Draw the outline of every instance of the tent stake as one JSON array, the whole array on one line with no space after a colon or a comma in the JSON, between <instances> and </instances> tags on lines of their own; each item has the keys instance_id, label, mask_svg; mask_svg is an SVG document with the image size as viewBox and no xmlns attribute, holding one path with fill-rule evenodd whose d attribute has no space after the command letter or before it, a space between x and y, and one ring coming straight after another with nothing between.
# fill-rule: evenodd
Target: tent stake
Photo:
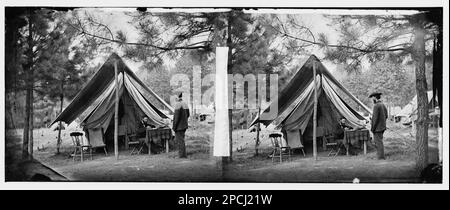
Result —
<instances>
[{"instance_id":1,"label":"tent stake","mask_svg":"<svg viewBox=\"0 0 450 210\"><path fill-rule=\"evenodd\" d=\"M317 92L316 69L316 63L317 62L313 61L313 66L314 84L314 102L313 121L313 156L316 161L317 159L317 132L316 134L317 130Z\"/></svg>"},{"instance_id":2,"label":"tent stake","mask_svg":"<svg viewBox=\"0 0 450 210\"><path fill-rule=\"evenodd\" d=\"M115 100L115 104L114 127L114 151L116 160L118 160L119 156L118 151L118 120L119 102L119 91L118 76L118 72L117 61L114 62L115 78L116 89Z\"/></svg>"}]
</instances>

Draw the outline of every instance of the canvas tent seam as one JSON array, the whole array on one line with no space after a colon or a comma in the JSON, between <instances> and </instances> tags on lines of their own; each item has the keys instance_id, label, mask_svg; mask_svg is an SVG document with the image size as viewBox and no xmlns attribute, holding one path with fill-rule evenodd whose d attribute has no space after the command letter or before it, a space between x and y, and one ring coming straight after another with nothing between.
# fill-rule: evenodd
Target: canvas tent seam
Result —
<instances>
[{"instance_id":1,"label":"canvas tent seam","mask_svg":"<svg viewBox=\"0 0 450 210\"><path fill-rule=\"evenodd\" d=\"M337 94L330 86L328 79L325 77L323 77L323 89L325 93L328 97L333 103L342 116L344 116L350 124L350 125L354 127L363 126L359 121L358 123L359 120L355 114L353 113L348 109L340 98L338 98ZM338 103L337 104L337 105L334 104Z\"/></svg>"},{"instance_id":2,"label":"canvas tent seam","mask_svg":"<svg viewBox=\"0 0 450 210\"><path fill-rule=\"evenodd\" d=\"M83 122L90 117L91 117L94 112L98 109L101 104L103 104L106 98L114 91L115 87L115 82L111 81L111 82L105 90L104 94L100 95L97 100L99 100L99 103L96 104L94 109L93 109L82 118L80 118L80 122ZM120 80L121 79L119 75L119 82ZM96 100L94 100L93 102L94 104ZM90 108L88 107L85 111ZM120 85L120 82L119 83Z\"/></svg>"},{"instance_id":3,"label":"canvas tent seam","mask_svg":"<svg viewBox=\"0 0 450 210\"><path fill-rule=\"evenodd\" d=\"M88 128L99 128L99 127L103 128L104 132L106 132L108 128L108 126L114 114L114 105L116 88L115 83L115 81L112 85L113 89L101 103L101 105L97 107L97 109L91 113L89 118L86 118L83 122L83 127ZM124 88L123 83L123 79L119 78L119 98L121 98L123 94ZM105 106L104 111L105 114L101 113L99 109L103 106ZM98 114L97 118L95 119L91 119L94 115Z\"/></svg>"},{"instance_id":4,"label":"canvas tent seam","mask_svg":"<svg viewBox=\"0 0 450 210\"><path fill-rule=\"evenodd\" d=\"M129 94L134 100L137 104L152 121L159 126L165 125L164 124L164 122L159 114L154 110L153 111L153 107L148 104L146 100L142 97L142 98L143 99L139 98L138 91L131 82L127 75L124 77L125 81L124 85L128 92ZM142 102L142 100L145 100L145 102Z\"/></svg>"},{"instance_id":5,"label":"canvas tent seam","mask_svg":"<svg viewBox=\"0 0 450 210\"><path fill-rule=\"evenodd\" d=\"M292 113L295 113L298 109L302 102L303 102L306 104L303 113L307 113L312 105L308 105L308 101L309 103L313 97L314 89L313 90L314 83L312 80L311 82L307 89L304 89L308 91L306 93L306 91L300 95L299 100L293 109L291 109L291 110L287 116L282 118L282 121L275 126L280 127L278 126L283 125L288 118L291 117ZM316 84L316 89L319 90L321 86L320 77L321 76L317 75L316 80L318 76L319 78L318 82L320 83ZM321 94L320 91L317 96L319 98ZM303 97L302 99L302 95L304 95ZM287 111L289 110L284 110Z\"/></svg>"},{"instance_id":6,"label":"canvas tent seam","mask_svg":"<svg viewBox=\"0 0 450 210\"><path fill-rule=\"evenodd\" d=\"M331 80L332 83L338 87L345 93L354 101L364 109L371 115L372 115L372 111L363 103L359 100L349 91L334 78L331 73L327 70L325 66L324 65L324 69L326 73L329 80Z\"/></svg>"},{"instance_id":7,"label":"canvas tent seam","mask_svg":"<svg viewBox=\"0 0 450 210\"><path fill-rule=\"evenodd\" d=\"M137 77L134 73L135 72L130 72L130 74L129 74L134 80L135 81L142 87L151 94L167 108L173 113L174 111L173 107L172 107L168 104L154 92L149 88L140 80Z\"/></svg>"},{"instance_id":8,"label":"canvas tent seam","mask_svg":"<svg viewBox=\"0 0 450 210\"><path fill-rule=\"evenodd\" d=\"M283 127L286 130L292 130L294 129L301 130L302 135L303 134L308 123L313 113L314 97L314 89L311 88L310 92L308 93L306 98L302 101L304 104L303 111L297 119L290 117L294 117L292 115L298 111L297 109L292 111L291 112L289 117L284 120L283 124L280 124L279 128ZM318 91L317 95L317 99L319 99L322 94L321 84L320 75L316 76L319 77L318 82L316 85L317 91ZM292 120L293 121L287 123L291 118ZM296 126L295 127L296 124L300 124Z\"/></svg>"},{"instance_id":9,"label":"canvas tent seam","mask_svg":"<svg viewBox=\"0 0 450 210\"><path fill-rule=\"evenodd\" d=\"M139 91L138 86L141 86L142 88L141 90L148 92L152 96L156 94L149 92L152 91L145 86L141 85L142 84L138 82L141 80L137 79L131 75L128 75L131 83L138 91L140 94L155 110L156 111L161 115L165 116L163 117L168 117L163 112L159 111L157 107L153 105L146 95L144 95L142 91ZM171 105L166 104L165 106L173 113L173 107L169 106Z\"/></svg>"},{"instance_id":10,"label":"canvas tent seam","mask_svg":"<svg viewBox=\"0 0 450 210\"><path fill-rule=\"evenodd\" d=\"M290 80L286 86L281 91L277 99L274 100L278 100L278 112L280 112L284 113L294 101L297 101L295 99L289 100L289 98L298 98L308 86L312 81L312 78L304 82L308 85L303 88L303 91L301 91L297 88L299 84L295 81L301 79L301 73L306 72L304 73L308 73L303 69L307 67L306 66L310 61L310 60L314 59L313 55L307 59L296 73ZM267 126L277 118L277 116L270 118L273 120L266 120L262 123ZM263 109L261 109L261 111L259 115L260 116L265 114L267 110L271 105L270 104L267 108ZM257 121L260 121L260 117L256 117L251 124L252 127ZM295 92L293 93L289 93L288 89L289 90L295 88ZM280 104L285 98L288 98L285 104Z\"/></svg>"}]
</instances>

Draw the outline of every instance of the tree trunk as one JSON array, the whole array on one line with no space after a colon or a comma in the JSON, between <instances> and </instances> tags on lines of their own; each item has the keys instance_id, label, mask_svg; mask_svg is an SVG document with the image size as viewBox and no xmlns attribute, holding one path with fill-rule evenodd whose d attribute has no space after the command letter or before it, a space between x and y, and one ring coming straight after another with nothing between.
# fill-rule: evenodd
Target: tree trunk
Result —
<instances>
[{"instance_id":1,"label":"tree trunk","mask_svg":"<svg viewBox=\"0 0 450 210\"><path fill-rule=\"evenodd\" d=\"M10 120L10 125L8 125L12 127L11 128L15 129L16 127L14 120L14 118L12 108L9 108L8 111L9 116Z\"/></svg>"},{"instance_id":2,"label":"tree trunk","mask_svg":"<svg viewBox=\"0 0 450 210\"><path fill-rule=\"evenodd\" d=\"M33 138L34 122L34 109L33 105L34 99L34 75L33 68L31 68L30 75L30 107L29 132L29 138L28 147L29 159L31 160L33 157L33 150L34 142Z\"/></svg>"},{"instance_id":3,"label":"tree trunk","mask_svg":"<svg viewBox=\"0 0 450 210\"><path fill-rule=\"evenodd\" d=\"M32 9L29 9L28 20L28 29L29 31L27 39L28 48L26 52L27 56L27 62L24 66L25 75L26 79L26 90L25 113L25 117L23 134L22 153L22 158L28 158L29 154L29 143L30 139L28 138L33 135L29 133L31 129L30 130L31 121L32 91L32 83L31 85L32 72L31 72L33 64L33 42L32 35L33 37L32 20Z\"/></svg>"},{"instance_id":4,"label":"tree trunk","mask_svg":"<svg viewBox=\"0 0 450 210\"><path fill-rule=\"evenodd\" d=\"M62 122L60 121L58 125L59 125L58 134L57 145L57 149L56 154L60 154L60 148L62 140L61 139ZM62 80L61 84L61 88L60 103L60 112L58 113L62 113L63 109L63 102L64 98L63 89L63 84L64 84Z\"/></svg>"},{"instance_id":5,"label":"tree trunk","mask_svg":"<svg viewBox=\"0 0 450 210\"><path fill-rule=\"evenodd\" d=\"M29 92L29 113L28 124L29 122L28 131L29 129L28 134L29 135L28 140L28 151L29 157L30 161L33 157L33 141L34 119L34 110L33 106L34 98L34 67L33 69L34 61L34 55L33 51L34 45L32 35L33 35L32 22L31 20L33 19L32 14L33 10L30 10L29 17L29 32L28 41L29 47L28 52L29 78L28 82Z\"/></svg>"},{"instance_id":6,"label":"tree trunk","mask_svg":"<svg viewBox=\"0 0 450 210\"><path fill-rule=\"evenodd\" d=\"M29 137L29 133L30 109L30 102L29 104L30 98L30 93L28 85L27 84L26 91L25 110L25 115L23 133L22 152L22 158L25 159L28 157L28 151ZM27 70L25 71L26 79L28 82L29 75L29 71Z\"/></svg>"},{"instance_id":7,"label":"tree trunk","mask_svg":"<svg viewBox=\"0 0 450 210\"><path fill-rule=\"evenodd\" d=\"M10 119L9 123L11 124L7 125L8 126L11 128L15 129L16 127L14 121L14 117L13 112L14 108L12 107L15 105L11 104L11 100L12 101L16 100L10 96L12 95L8 94L4 94L7 95L8 101L5 103L7 103L6 108Z\"/></svg>"},{"instance_id":8,"label":"tree trunk","mask_svg":"<svg viewBox=\"0 0 450 210\"><path fill-rule=\"evenodd\" d=\"M428 164L428 126L427 122L428 116L428 107L427 88L425 68L425 30L421 26L417 26L415 30L415 34L414 49L413 53L415 64L416 89L417 97L417 111L418 117L416 123L416 168L419 172L423 170Z\"/></svg>"},{"instance_id":9,"label":"tree trunk","mask_svg":"<svg viewBox=\"0 0 450 210\"><path fill-rule=\"evenodd\" d=\"M232 18L233 12L231 11L228 15L227 35L227 47L229 48L228 51L227 73L230 75L231 74L233 74L232 69L232 43L232 36L231 32ZM233 111L232 113L233 105L231 108L230 106L228 111L229 119L229 135L230 141L229 139L230 149L229 147L230 152L229 161L232 162L233 139L232 137L233 123ZM231 94L233 93L228 93Z\"/></svg>"}]
</instances>

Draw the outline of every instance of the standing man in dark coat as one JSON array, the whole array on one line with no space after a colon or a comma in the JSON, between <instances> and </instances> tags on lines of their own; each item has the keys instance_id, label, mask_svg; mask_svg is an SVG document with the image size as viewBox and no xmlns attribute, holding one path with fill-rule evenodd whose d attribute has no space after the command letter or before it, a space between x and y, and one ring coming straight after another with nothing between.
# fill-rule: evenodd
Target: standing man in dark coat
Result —
<instances>
[{"instance_id":1,"label":"standing man in dark coat","mask_svg":"<svg viewBox=\"0 0 450 210\"><path fill-rule=\"evenodd\" d=\"M188 126L188 119L190 115L189 108L187 104L183 101L182 100L182 93L180 93L178 97L177 102L175 105L174 110L173 124L173 128L172 128L175 133L175 142L176 142L178 146L179 156L181 158L186 158L185 137L185 131L187 130Z\"/></svg>"},{"instance_id":2,"label":"standing man in dark coat","mask_svg":"<svg viewBox=\"0 0 450 210\"><path fill-rule=\"evenodd\" d=\"M373 138L377 149L377 158L380 159L385 159L384 154L383 138L383 134L386 129L386 121L388 117L388 113L386 108L384 104L382 103L381 98L381 93L376 92L371 94L368 97L372 99L374 104L371 122L371 130L373 134Z\"/></svg>"}]
</instances>

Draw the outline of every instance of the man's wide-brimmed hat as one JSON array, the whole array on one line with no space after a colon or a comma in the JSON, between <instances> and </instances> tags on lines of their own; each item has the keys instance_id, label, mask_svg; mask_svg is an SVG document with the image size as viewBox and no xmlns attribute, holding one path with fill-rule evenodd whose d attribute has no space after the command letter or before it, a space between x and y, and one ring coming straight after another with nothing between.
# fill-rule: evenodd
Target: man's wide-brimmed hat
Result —
<instances>
[{"instance_id":1,"label":"man's wide-brimmed hat","mask_svg":"<svg viewBox=\"0 0 450 210\"><path fill-rule=\"evenodd\" d=\"M374 92L370 94L369 97L369 98L382 95L382 93L378 92Z\"/></svg>"}]
</instances>

